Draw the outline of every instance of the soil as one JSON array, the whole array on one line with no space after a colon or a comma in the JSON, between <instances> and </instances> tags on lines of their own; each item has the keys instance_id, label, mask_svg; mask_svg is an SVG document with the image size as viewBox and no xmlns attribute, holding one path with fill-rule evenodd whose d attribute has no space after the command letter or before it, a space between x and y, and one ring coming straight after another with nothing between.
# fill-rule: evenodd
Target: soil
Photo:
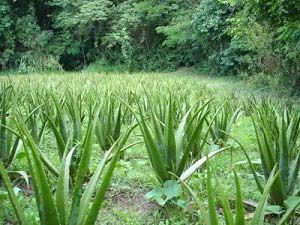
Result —
<instances>
[{"instance_id":1,"label":"soil","mask_svg":"<svg viewBox=\"0 0 300 225\"><path fill-rule=\"evenodd\" d=\"M159 206L155 203L146 199L144 197L146 193L140 192L141 191L132 192L132 190L116 190L110 189L107 196L108 199L112 200L113 204L121 210L138 212L141 216L145 216Z\"/></svg>"}]
</instances>

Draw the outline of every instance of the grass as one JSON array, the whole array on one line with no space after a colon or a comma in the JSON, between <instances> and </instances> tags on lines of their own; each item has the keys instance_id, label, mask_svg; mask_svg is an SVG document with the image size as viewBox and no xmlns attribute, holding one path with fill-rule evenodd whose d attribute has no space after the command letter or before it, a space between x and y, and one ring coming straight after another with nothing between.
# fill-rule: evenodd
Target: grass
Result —
<instances>
[{"instance_id":1,"label":"grass","mask_svg":"<svg viewBox=\"0 0 300 225\"><path fill-rule=\"evenodd\" d=\"M244 109L249 106L244 104L250 95L259 94L258 101L267 94L258 92L242 82L229 78L215 78L197 75L192 71L181 70L173 73L100 73L92 72L35 74L31 75L12 75L0 77L0 83L12 84L14 92L14 99L9 116L19 115L23 121L28 115L28 96L35 96L35 103L30 105L33 109L39 107L36 121L29 122L24 125L36 128L27 131L24 127L27 139L32 136L38 139L36 148L49 160L52 166L63 173L66 169L63 163L67 154L64 150L75 146L80 142L91 123L88 123L88 116L93 105L100 106L105 103L107 99L113 100L123 99L116 105L124 111L128 104L136 115L127 112L122 114L122 120L121 135L142 118L146 125L142 128L150 127L149 131L152 135L162 122L168 126L161 128L165 138L162 143L166 145L174 144L174 136L180 120L191 107L200 100L206 102L213 99L214 111L221 107L223 100L227 99L234 108L233 112L240 107ZM163 207L152 201L146 200L144 195L161 184L152 168L153 164L149 161L148 156L151 146L147 149L144 143L143 133L138 126L132 132L125 145L136 144L125 151L120 160L116 162L113 175L102 206L98 216L96 224L176 224L200 224L198 209L188 191L184 191L182 198L187 202L187 208L181 208L171 202ZM225 151L211 160L215 174L222 184L222 189L226 199L234 199L236 195L236 180L232 170L233 164L241 187L243 198L258 202L261 196L248 164L244 163L245 157L238 144L230 138L222 136L226 141L224 145L234 147L229 151ZM246 149L251 160L255 161L260 157L257 147L255 131L251 118L247 113L242 113L231 127L229 134L239 140ZM13 187L22 209L21 216L37 225L38 212L35 206L35 202L32 188L26 189L22 179L11 177ZM96 170L98 165L106 153L102 142L95 136L89 150L90 154L89 167L84 167L81 178L75 185L79 192L92 172ZM189 178L188 183L192 190L204 200L204 205L211 200L207 188L207 176L203 168L195 173ZM24 156L24 152L38 153L34 150L22 148L10 165L7 171L22 170L35 175L27 165L25 157L29 157L32 163L40 166L42 162L29 156ZM0 189L0 200L7 203L8 207L0 207L0 223L16 223L13 213L13 208L8 203L10 194L1 184ZM41 174L47 182L46 192L55 192L56 182L55 173L50 174L48 169ZM217 148L215 141L208 138L207 143L201 150L202 156L210 152L212 148ZM108 129L111 135L101 139L108 142L105 148L111 147L120 134L113 137L114 132ZM171 94L174 98L174 107L169 106L167 111L160 111ZM202 124L201 135L206 136L208 123L214 123L213 113L208 117L212 120ZM200 158L189 157L186 161L187 167ZM119 110L108 110L113 118L118 117ZM57 181L64 185L63 179L60 175ZM65 117L59 117L58 111L64 112ZM51 96L55 96L56 102L52 105ZM96 130L99 124L94 123L92 128ZM169 160L167 165L172 167L173 160ZM60 207L59 217L65 210ZM272 93L270 98L276 98L276 93ZM61 124L56 131L55 123ZM217 185L212 179L210 186ZM153 123L154 114L158 119ZM43 112L47 112L49 116L45 116ZM161 143L156 142L159 149ZM105 175L110 171L104 170ZM119 125L114 124L117 130ZM172 120L167 119L172 115ZM95 200L90 196L90 201ZM72 101L68 100L71 95Z\"/></svg>"}]
</instances>

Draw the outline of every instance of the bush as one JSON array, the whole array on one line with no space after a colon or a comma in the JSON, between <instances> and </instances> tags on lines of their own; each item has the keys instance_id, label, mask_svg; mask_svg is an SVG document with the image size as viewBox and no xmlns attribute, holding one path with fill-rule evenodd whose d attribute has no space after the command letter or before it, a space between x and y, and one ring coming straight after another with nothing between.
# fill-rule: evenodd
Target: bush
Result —
<instances>
[{"instance_id":1,"label":"bush","mask_svg":"<svg viewBox=\"0 0 300 225\"><path fill-rule=\"evenodd\" d=\"M111 64L105 60L99 60L95 62L94 62L84 69L87 72L94 72L101 73L99 72L106 73L120 73L127 72L128 70L128 68L124 65L120 64L114 65Z\"/></svg>"},{"instance_id":2,"label":"bush","mask_svg":"<svg viewBox=\"0 0 300 225\"><path fill-rule=\"evenodd\" d=\"M32 54L31 52L27 52L21 56L19 60L18 71L20 73L34 73L46 71L58 71L63 70L61 66L54 56L50 55L48 55Z\"/></svg>"}]
</instances>

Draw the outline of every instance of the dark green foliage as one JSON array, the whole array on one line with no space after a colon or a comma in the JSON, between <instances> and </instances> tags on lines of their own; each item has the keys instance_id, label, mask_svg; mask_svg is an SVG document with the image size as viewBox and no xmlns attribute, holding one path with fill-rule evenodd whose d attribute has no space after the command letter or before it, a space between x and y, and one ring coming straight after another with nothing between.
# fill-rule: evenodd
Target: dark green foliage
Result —
<instances>
[{"instance_id":1,"label":"dark green foliage","mask_svg":"<svg viewBox=\"0 0 300 225\"><path fill-rule=\"evenodd\" d=\"M63 68L68 70L81 68L97 61L106 61L110 65L116 65L125 64L128 71L139 70L172 70L185 66L206 65L211 73L225 75L242 75L247 78L251 77L252 83L264 87L269 86L275 89L284 82L296 93L300 80L299 72L300 48L300 5L298 0L284 1L273 0L269 1L261 0L257 1L247 0L192 0L188 1L180 0L90 0L65 0L21 1L5 0L0 2L0 70L18 68L19 72L37 72Z\"/></svg>"},{"instance_id":2,"label":"dark green foliage","mask_svg":"<svg viewBox=\"0 0 300 225\"><path fill-rule=\"evenodd\" d=\"M220 1L210 0L201 1L201 2L197 8L193 11L192 20L192 24L193 26L192 31L195 35L196 39L196 43L201 46L202 54L205 61L206 59L213 69L217 65L216 72L221 71L226 74L230 68L228 62L224 62L223 56L225 51L230 43L230 38L226 31L230 24L229 18L232 18L234 14L234 7L230 6L229 4L225 4Z\"/></svg>"}]
</instances>

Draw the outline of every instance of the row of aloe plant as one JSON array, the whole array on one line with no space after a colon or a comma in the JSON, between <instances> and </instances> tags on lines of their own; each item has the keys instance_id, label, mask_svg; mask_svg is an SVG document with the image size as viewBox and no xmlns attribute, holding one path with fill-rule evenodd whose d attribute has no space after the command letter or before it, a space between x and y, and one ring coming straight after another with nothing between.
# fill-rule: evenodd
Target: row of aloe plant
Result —
<instances>
[{"instance_id":1,"label":"row of aloe plant","mask_svg":"<svg viewBox=\"0 0 300 225\"><path fill-rule=\"evenodd\" d=\"M103 109L105 104L96 107L88 106L85 114L82 110L80 98L74 98L71 94L60 100L55 96L48 93L42 97L36 93L31 93L24 97L25 101L19 105L15 104L12 85L4 88L0 96L1 110L1 125L0 130L1 150L1 158L0 173L16 212L19 224L29 224L14 195L6 168L9 167L18 152L21 148L25 152L39 213L41 224L91 224L95 223L116 163L120 155L126 148L123 147L134 126L121 132L120 121L118 127L118 133L110 138L112 134L110 130L103 134L107 147L105 155L92 174L89 170L89 164L94 139L99 122L103 116L111 117ZM51 158L46 157L47 153L43 149L44 139L49 138L49 135L55 137L57 144L57 153L60 163L52 162ZM113 117L100 125L105 126L110 126L115 123L115 118ZM56 194L52 197L52 188L56 189ZM86 113L88 121L84 121ZM49 170L54 176L49 176Z\"/></svg>"},{"instance_id":2,"label":"row of aloe plant","mask_svg":"<svg viewBox=\"0 0 300 225\"><path fill-rule=\"evenodd\" d=\"M27 160L39 213L40 223L44 225L55 225L72 224L77 225L86 224L88 225L97 223L98 213L104 199L104 196L110 182L115 165L121 153L124 149L124 145L134 127L129 128L115 140L111 147L107 151L87 183L86 178L89 174L89 166L91 158L91 154L94 141L96 123L99 115L100 107L93 107L90 113L89 118L83 139L79 141L70 148L66 144L59 168L57 170L57 178L49 177L47 168L41 158L41 150L37 142L34 138L24 121L19 115L12 119L17 129L16 131L10 130L12 132L23 141ZM2 162L0 164L0 172L14 207L18 220L19 224L29 224L24 215L13 191L12 186ZM79 160L74 172L74 177L71 176L71 166L74 161L77 163L77 159L74 153L80 149L80 155ZM54 194L51 193L54 186L56 190Z\"/></svg>"},{"instance_id":3,"label":"row of aloe plant","mask_svg":"<svg viewBox=\"0 0 300 225\"><path fill-rule=\"evenodd\" d=\"M209 114L212 107L209 107L210 101L202 104L198 104L195 111L192 106L180 120L176 119L176 115L172 110L174 104L171 97L165 107L164 114L150 106L152 112L148 115L144 115L142 107L138 106L138 114L131 109L139 122L141 130L151 164L160 182L163 183L173 178L172 174L178 177L183 181L188 179L193 173L204 165L211 158L229 148L224 147L229 138L231 137L230 132L235 121L240 117L242 112L240 108L233 109L227 102L218 109L213 110L214 114ZM263 199L260 203L254 218L251 224L263 224L265 206L267 202L278 205L286 209L286 213L282 217L278 224L284 224L299 206L300 202L299 192L296 188L300 166L300 155L298 146L300 129L300 114L298 110L285 106L285 111L281 111L281 107L273 108L274 102L269 101L262 101L261 105L252 105L253 111L251 115L256 135L258 150L265 180L264 186L260 180L249 156L246 148L242 146L240 142L234 138L235 141L239 143L247 159L254 176L259 189L263 195ZM209 143L208 132L210 132L213 143L219 145L219 149L206 156L201 158L207 144ZM245 224L244 216L239 216L244 218L235 223L228 222L227 224ZM293 202L292 207L286 202L293 197ZM214 221L206 224L217 224L217 220ZM239 185L236 177L235 182L239 190ZM214 212L210 210L209 215L213 216ZM236 206L241 209L242 204Z\"/></svg>"},{"instance_id":4,"label":"row of aloe plant","mask_svg":"<svg viewBox=\"0 0 300 225\"><path fill-rule=\"evenodd\" d=\"M148 97L148 106L143 106L137 101L133 101L123 107L117 98L110 96L108 102L102 104L98 111L89 105L87 112L83 112L81 95L77 98L70 92L67 97L59 100L56 96L48 95L51 104L37 98L37 96L30 96L25 118L19 116L15 119L7 113L6 105L2 106L2 132L6 134L14 134L18 144L23 142L39 207L45 207L45 202L49 202L49 212L43 208L39 208L40 217L43 224L48 224L47 215L51 212L52 224L77 224L73 222L81 215L80 224L93 224L101 204L115 164L125 142L132 130L132 127L121 136L121 128L126 114L122 108L128 108L139 123L151 164L160 182L164 182L173 178L172 173L184 180L188 178L211 157L228 149L225 144L228 139L232 125L241 114L241 110L230 108L230 104L226 103L218 107L212 107L213 101L199 102L192 106L187 105L178 113L175 108L180 105L173 96L163 103L164 107L160 104L156 107L155 102ZM270 188L271 198L278 204L283 205L283 201L293 192L299 169L298 154L296 153L299 124L297 112L286 111L282 114L274 113L272 109L263 113L258 110L265 107L259 107L253 117L266 182L270 178L271 172L278 162L281 171ZM91 140L95 134L102 150L108 150L102 162L103 167L97 168L90 179L91 189L83 189L83 181L89 174L88 162L91 154ZM50 130L56 140L60 165L57 169L52 162L48 160L41 149L41 143L45 134ZM98 204L92 201L91 194L98 191L93 191L107 161L110 161L109 172L103 174L107 182L101 192ZM47 176L49 169L57 178L57 187L62 187L65 193L59 193L60 197L50 199L49 191L52 184ZM91 203L83 203L90 205L93 210L92 220L83 216L90 215L88 211L79 212L78 205L87 190ZM243 148L258 185L263 193L264 189L247 154L247 150ZM0 171L7 188L11 187L4 168ZM206 157L207 152L212 144L218 144L220 148ZM15 197L10 189L10 196L17 213L19 212ZM286 173L286 166L293 161L293 170ZM57 207L72 201L71 207L64 207L65 211ZM9 126L6 121L8 117L14 124ZM272 150L274 150L273 157L266 159ZM19 109L20 114L24 115L24 109ZM72 199L66 198L71 192ZM1 136L3 140L7 140L6 136ZM277 187L285 189L279 192ZM284 158L286 152L288 152L287 158ZM290 181L284 180L290 176ZM113 151L118 152L111 156ZM70 191L68 187L75 188ZM18 218L24 218L20 214ZM61 200L65 202L54 202Z\"/></svg>"}]
</instances>

